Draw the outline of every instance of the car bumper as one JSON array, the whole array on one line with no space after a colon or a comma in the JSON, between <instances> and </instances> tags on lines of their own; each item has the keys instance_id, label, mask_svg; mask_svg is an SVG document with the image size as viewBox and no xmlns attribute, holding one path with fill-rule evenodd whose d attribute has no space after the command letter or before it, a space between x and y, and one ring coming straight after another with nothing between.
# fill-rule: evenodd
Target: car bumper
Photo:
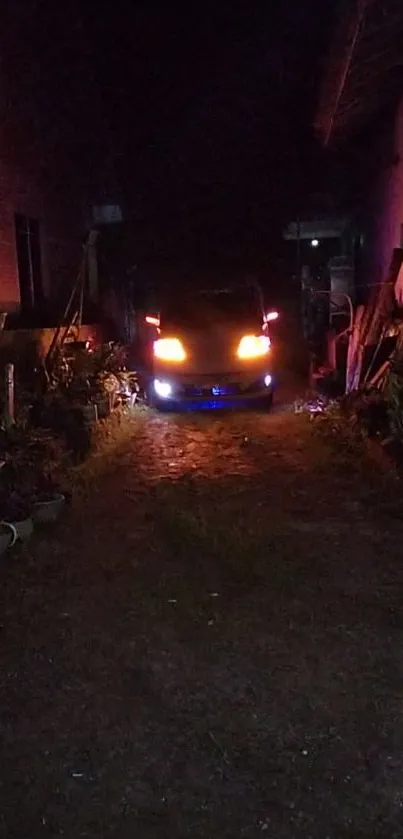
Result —
<instances>
[{"instance_id":1,"label":"car bumper","mask_svg":"<svg viewBox=\"0 0 403 839\"><path fill-rule=\"evenodd\" d=\"M155 371L151 385L154 395L154 400L169 407L173 405L181 405L206 409L235 406L267 399L273 393L274 385L273 377L267 369L260 371L253 371L240 373L209 375L176 374L171 376L165 371Z\"/></svg>"}]
</instances>

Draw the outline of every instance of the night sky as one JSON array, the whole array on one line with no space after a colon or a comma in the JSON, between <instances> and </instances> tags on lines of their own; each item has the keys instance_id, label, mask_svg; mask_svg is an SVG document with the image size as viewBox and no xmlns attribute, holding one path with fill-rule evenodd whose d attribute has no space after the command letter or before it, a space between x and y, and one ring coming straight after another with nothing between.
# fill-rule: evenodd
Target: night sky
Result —
<instances>
[{"instance_id":1,"label":"night sky","mask_svg":"<svg viewBox=\"0 0 403 839\"><path fill-rule=\"evenodd\" d=\"M45 0L20 3L19 34L23 41L23 29L36 61L34 85L42 89L42 107L49 118L49 126L64 125L62 135L83 170L87 157L94 191L103 186L112 199L115 189L132 235L134 259L145 265L179 266L190 276L223 269L229 272L264 272L281 247L281 230L285 221L294 216L306 190L313 188L318 155L311 128L321 62L329 30L331 5L319 0L301 0L183 5L148 3L120 4L79 3L72 0L67 10Z\"/></svg>"}]
</instances>

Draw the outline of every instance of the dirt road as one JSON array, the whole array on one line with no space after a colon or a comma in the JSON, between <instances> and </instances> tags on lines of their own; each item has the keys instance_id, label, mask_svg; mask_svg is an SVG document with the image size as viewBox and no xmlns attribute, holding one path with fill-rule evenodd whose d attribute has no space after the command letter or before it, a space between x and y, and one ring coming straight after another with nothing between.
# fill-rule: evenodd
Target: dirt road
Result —
<instances>
[{"instance_id":1,"label":"dirt road","mask_svg":"<svg viewBox=\"0 0 403 839\"><path fill-rule=\"evenodd\" d=\"M130 435L106 464L95 461L87 494L80 498L57 531L35 540L28 550L1 559L1 695L0 836L22 839L63 836L67 839L154 839L268 837L295 839L390 839L403 836L403 618L402 503L391 500L399 485L350 451L336 452L304 418L291 413L184 416L157 416L143 412L136 418Z\"/></svg>"}]
</instances>

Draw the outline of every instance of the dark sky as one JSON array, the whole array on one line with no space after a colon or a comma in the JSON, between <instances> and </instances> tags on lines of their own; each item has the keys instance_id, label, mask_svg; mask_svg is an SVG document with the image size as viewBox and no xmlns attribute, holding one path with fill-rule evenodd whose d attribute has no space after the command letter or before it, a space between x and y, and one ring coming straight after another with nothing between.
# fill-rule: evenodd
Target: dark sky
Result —
<instances>
[{"instance_id":1,"label":"dark sky","mask_svg":"<svg viewBox=\"0 0 403 839\"><path fill-rule=\"evenodd\" d=\"M153 4L136 6L121 17L112 4L107 15L86 20L87 31L92 30L98 76L102 84L105 112L121 154L116 164L140 233L170 260L180 252L190 263L232 259L252 269L266 258L287 214L292 212L308 174L306 168L312 158L310 123L316 95L318 70L329 11L320 0L290 0L286 2L191 4L176 11L169 3L159 10Z\"/></svg>"},{"instance_id":2,"label":"dark sky","mask_svg":"<svg viewBox=\"0 0 403 839\"><path fill-rule=\"evenodd\" d=\"M272 0L236 3L122 3L118 0L104 5L74 0L64 7L42 0L15 1L10 8L21 10L17 33L21 39L24 28L37 67L30 88L42 89L50 130L62 119L64 141L69 143L78 163L88 158L88 172L96 160L105 188L115 183L124 201L126 217L133 232L133 247L141 261L196 266L202 271L226 263L253 272L265 265L279 243L282 224L293 213L315 170L316 154L310 128L317 89L320 62L328 32L331 4L318 0Z\"/></svg>"}]
</instances>

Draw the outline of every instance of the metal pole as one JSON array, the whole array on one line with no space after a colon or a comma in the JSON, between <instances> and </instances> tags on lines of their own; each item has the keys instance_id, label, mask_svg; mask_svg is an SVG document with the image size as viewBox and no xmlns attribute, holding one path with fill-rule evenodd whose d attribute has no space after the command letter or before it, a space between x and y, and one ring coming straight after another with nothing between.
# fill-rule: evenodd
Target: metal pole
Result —
<instances>
[{"instance_id":1,"label":"metal pole","mask_svg":"<svg viewBox=\"0 0 403 839\"><path fill-rule=\"evenodd\" d=\"M298 218L297 223L297 238L296 261L296 265L297 281L301 284L301 228L300 221Z\"/></svg>"},{"instance_id":2,"label":"metal pole","mask_svg":"<svg viewBox=\"0 0 403 839\"><path fill-rule=\"evenodd\" d=\"M26 222L27 251L28 256L29 278L30 302L32 309L35 305L35 297L34 276L32 256L31 229L30 225L30 221L27 217Z\"/></svg>"},{"instance_id":3,"label":"metal pole","mask_svg":"<svg viewBox=\"0 0 403 839\"><path fill-rule=\"evenodd\" d=\"M5 369L6 377L6 395L5 418L6 427L9 428L15 423L15 411L14 398L15 394L14 383L14 364L10 363L7 364Z\"/></svg>"},{"instance_id":4,"label":"metal pole","mask_svg":"<svg viewBox=\"0 0 403 839\"><path fill-rule=\"evenodd\" d=\"M347 301L349 309L349 313L350 321L349 327L342 333L340 333L338 337L346 333L352 329L354 321L354 309L351 297L347 294L343 292L337 292L319 289L314 292L317 295L326 295L331 296L336 294L341 297L344 297Z\"/></svg>"}]
</instances>

